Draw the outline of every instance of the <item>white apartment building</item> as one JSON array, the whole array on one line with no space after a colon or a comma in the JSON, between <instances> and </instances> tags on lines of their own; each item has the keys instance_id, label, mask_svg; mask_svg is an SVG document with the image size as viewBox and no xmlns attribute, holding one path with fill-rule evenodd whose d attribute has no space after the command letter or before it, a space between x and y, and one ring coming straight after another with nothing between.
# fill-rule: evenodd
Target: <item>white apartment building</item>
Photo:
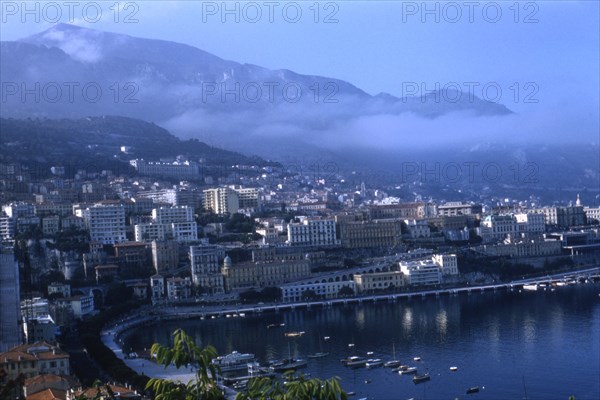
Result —
<instances>
[{"instance_id":1,"label":"white apartment building","mask_svg":"<svg viewBox=\"0 0 600 400\"><path fill-rule=\"evenodd\" d=\"M164 207L156 208L152 210L152 218L154 223L161 224L168 224L175 223L190 222L194 221L194 210L192 207L184 206L175 206L171 207Z\"/></svg>"},{"instance_id":2,"label":"white apartment building","mask_svg":"<svg viewBox=\"0 0 600 400\"><path fill-rule=\"evenodd\" d=\"M303 301L303 295L306 290L313 291L318 295L326 299L330 299L338 297L339 291L344 287L348 287L356 292L355 281L341 281L339 282L323 282L304 284L292 284L281 286L282 294L282 302L296 302Z\"/></svg>"},{"instance_id":3,"label":"white apartment building","mask_svg":"<svg viewBox=\"0 0 600 400\"><path fill-rule=\"evenodd\" d=\"M219 188L216 188L204 190L203 206L205 210L210 211L216 214L235 214L240 208L240 202L238 193L229 187L223 187Z\"/></svg>"},{"instance_id":4,"label":"white apartment building","mask_svg":"<svg viewBox=\"0 0 600 400\"><path fill-rule=\"evenodd\" d=\"M191 287L192 283L189 278L172 277L167 279L167 296L170 301L178 301L188 299L191 297Z\"/></svg>"},{"instance_id":5,"label":"white apartment building","mask_svg":"<svg viewBox=\"0 0 600 400\"><path fill-rule=\"evenodd\" d=\"M99 204L84 209L82 215L86 222L90 235L91 241L96 241L105 244L113 244L126 241L125 214L125 209L123 205L109 204L111 205Z\"/></svg>"},{"instance_id":6,"label":"white apartment building","mask_svg":"<svg viewBox=\"0 0 600 400\"><path fill-rule=\"evenodd\" d=\"M409 219L405 219L404 222L406 225L411 238L412 239L425 238L429 238L431 235L430 229L427 220Z\"/></svg>"},{"instance_id":7,"label":"white apartment building","mask_svg":"<svg viewBox=\"0 0 600 400\"><path fill-rule=\"evenodd\" d=\"M164 278L161 274L156 274L150 277L151 294L151 298L153 302L163 299L165 296L165 283Z\"/></svg>"},{"instance_id":8,"label":"white apartment building","mask_svg":"<svg viewBox=\"0 0 600 400\"><path fill-rule=\"evenodd\" d=\"M534 234L538 234L540 235L544 233L546 228L545 223L545 217L543 214L531 213L521 213L519 214L515 214L515 218L517 223L518 232L521 233Z\"/></svg>"},{"instance_id":9,"label":"white apartment building","mask_svg":"<svg viewBox=\"0 0 600 400\"><path fill-rule=\"evenodd\" d=\"M444 275L458 275L459 271L458 272L457 256L454 254L437 254L432 256L432 261L441 267L442 273Z\"/></svg>"},{"instance_id":10,"label":"white apartment building","mask_svg":"<svg viewBox=\"0 0 600 400\"><path fill-rule=\"evenodd\" d=\"M593 208L589 207L584 207L584 212L588 221L595 221L593 220L600 222L600 207Z\"/></svg>"},{"instance_id":11,"label":"white apartment building","mask_svg":"<svg viewBox=\"0 0 600 400\"><path fill-rule=\"evenodd\" d=\"M401 272L404 274L407 284L412 285L439 285L442 281L442 272L440 266L431 259L427 260L415 261L403 261L399 263Z\"/></svg>"},{"instance_id":12,"label":"white apartment building","mask_svg":"<svg viewBox=\"0 0 600 400\"><path fill-rule=\"evenodd\" d=\"M336 224L334 219L322 218L314 218L300 217L301 219L300 223L290 223L287 225L288 237L287 243L292 246L333 246L340 245L340 240L337 239Z\"/></svg>"},{"instance_id":13,"label":"white apartment building","mask_svg":"<svg viewBox=\"0 0 600 400\"><path fill-rule=\"evenodd\" d=\"M196 179L200 178L200 172L199 165L195 162L184 160L176 160L172 162L151 162L140 159L133 160L130 160L130 163L140 175L156 176L163 177L168 177L180 179Z\"/></svg>"}]
</instances>

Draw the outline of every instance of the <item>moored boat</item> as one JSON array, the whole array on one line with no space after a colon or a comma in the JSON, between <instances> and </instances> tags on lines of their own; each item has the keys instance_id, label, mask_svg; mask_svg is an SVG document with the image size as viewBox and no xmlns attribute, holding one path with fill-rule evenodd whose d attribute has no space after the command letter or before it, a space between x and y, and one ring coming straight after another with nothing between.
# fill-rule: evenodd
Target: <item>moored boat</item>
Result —
<instances>
[{"instance_id":1,"label":"moored boat","mask_svg":"<svg viewBox=\"0 0 600 400\"><path fill-rule=\"evenodd\" d=\"M416 374L417 372L417 368L415 367L406 367L408 368L399 371L399 374L403 375Z\"/></svg>"},{"instance_id":2,"label":"moored boat","mask_svg":"<svg viewBox=\"0 0 600 400\"><path fill-rule=\"evenodd\" d=\"M366 368L370 368L369 369L383 366L383 361L380 359L369 359L365 364Z\"/></svg>"},{"instance_id":3,"label":"moored boat","mask_svg":"<svg viewBox=\"0 0 600 400\"><path fill-rule=\"evenodd\" d=\"M467 388L466 394L473 394L479 392L480 389L477 385L476 387L472 387L468 389Z\"/></svg>"},{"instance_id":4,"label":"moored boat","mask_svg":"<svg viewBox=\"0 0 600 400\"><path fill-rule=\"evenodd\" d=\"M363 357L355 356L351 356L346 359L341 361L348 367L362 367L366 365L367 359Z\"/></svg>"},{"instance_id":5,"label":"moored boat","mask_svg":"<svg viewBox=\"0 0 600 400\"><path fill-rule=\"evenodd\" d=\"M413 383L418 384L418 383L422 383L430 380L430 376L429 373L425 373L427 374L419 375L415 375L413 378Z\"/></svg>"},{"instance_id":6,"label":"moored boat","mask_svg":"<svg viewBox=\"0 0 600 400\"><path fill-rule=\"evenodd\" d=\"M448 369L450 369L450 371L455 372L458 370L458 367L454 366L452 366Z\"/></svg>"},{"instance_id":7,"label":"moored boat","mask_svg":"<svg viewBox=\"0 0 600 400\"><path fill-rule=\"evenodd\" d=\"M247 368L247 364L255 360L254 354L246 353L240 353L234 350L232 353L222 356L220 356L212 360L214 365L220 368L221 372L227 372L232 371L243 370Z\"/></svg>"},{"instance_id":8,"label":"moored boat","mask_svg":"<svg viewBox=\"0 0 600 400\"><path fill-rule=\"evenodd\" d=\"M330 354L327 352L316 352L318 353L310 354L306 357L314 359L317 358L322 358L327 356Z\"/></svg>"},{"instance_id":9,"label":"moored boat","mask_svg":"<svg viewBox=\"0 0 600 400\"><path fill-rule=\"evenodd\" d=\"M294 331L290 332L286 332L284 335L287 337L299 337L304 335L305 333L305 331Z\"/></svg>"},{"instance_id":10,"label":"moored boat","mask_svg":"<svg viewBox=\"0 0 600 400\"><path fill-rule=\"evenodd\" d=\"M295 359L286 359L279 361L275 361L269 366L269 370L275 372L279 372L291 370L295 370L301 368L307 367L307 361L303 359Z\"/></svg>"}]
</instances>

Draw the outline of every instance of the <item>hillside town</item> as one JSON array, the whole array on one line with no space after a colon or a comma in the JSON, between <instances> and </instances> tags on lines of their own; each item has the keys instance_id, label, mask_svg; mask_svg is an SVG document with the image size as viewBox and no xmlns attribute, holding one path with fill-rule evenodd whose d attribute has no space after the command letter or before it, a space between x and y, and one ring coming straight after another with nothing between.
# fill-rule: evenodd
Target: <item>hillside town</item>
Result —
<instances>
[{"instance_id":1,"label":"hillside town","mask_svg":"<svg viewBox=\"0 0 600 400\"><path fill-rule=\"evenodd\" d=\"M415 191L404 198L387 193L388 188L371 188L364 182L352 185L342 174L286 173L255 165L236 165L220 176L203 175L200 162L180 157L170 160L129 160L136 174L116 174L111 171L91 172L81 169L71 174L61 165L53 166L44 179L37 178L23 164L0 164L0 184L2 188L0 294L0 383L22 378L18 390L27 399L59 399L92 398L102 389L86 387L71 370L69 351L60 343L77 335L79 324L113 305L130 299L157 307L263 302L286 303L489 283L565 270L596 263L600 257L600 206L585 206L577 193L569 204L542 204L537 198L513 199L489 196L462 201L429 198ZM105 386L127 398L143 398L141 394L124 383ZM131 149L121 148L122 155Z\"/></svg>"}]
</instances>

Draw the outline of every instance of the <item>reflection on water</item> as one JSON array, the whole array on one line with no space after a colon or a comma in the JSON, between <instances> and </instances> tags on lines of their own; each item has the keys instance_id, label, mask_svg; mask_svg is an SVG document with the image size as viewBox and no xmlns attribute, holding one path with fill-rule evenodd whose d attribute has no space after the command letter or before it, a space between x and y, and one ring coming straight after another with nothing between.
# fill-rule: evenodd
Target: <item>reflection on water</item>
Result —
<instances>
[{"instance_id":1,"label":"reflection on water","mask_svg":"<svg viewBox=\"0 0 600 400\"><path fill-rule=\"evenodd\" d=\"M600 398L600 297L600 284L560 288L553 292L500 292L370 304L321 308L264 314L242 318L172 321L134 332L126 342L134 348L141 349L157 341L167 343L173 330L180 327L191 333L199 344L214 344L222 355L234 350L255 353L261 362L293 355L302 357L318 351L330 352L330 357L311 360L306 371L323 378L339 376L345 389L357 392L357 398L384 399L426 398L430 399L464 397L466 388L473 386L486 386L476 397L483 399L520 399L524 397L523 379L530 399L566 399L573 394L577 400ZM352 354L365 355L367 351L373 351L375 356L387 360L392 358L392 343L395 343L396 355L401 361L418 367L421 372L430 371L432 378L428 383L415 386L409 377L397 375L385 368L348 370L338 360ZM292 339L286 338L284 332L293 330L306 331L304 336ZM286 327L267 329L267 324L283 322ZM458 372L449 372L449 366L459 366ZM413 356L422 356L422 362L413 362ZM331 336L330 340L324 341L323 336ZM366 385L364 380L371 380L372 384Z\"/></svg>"}]
</instances>

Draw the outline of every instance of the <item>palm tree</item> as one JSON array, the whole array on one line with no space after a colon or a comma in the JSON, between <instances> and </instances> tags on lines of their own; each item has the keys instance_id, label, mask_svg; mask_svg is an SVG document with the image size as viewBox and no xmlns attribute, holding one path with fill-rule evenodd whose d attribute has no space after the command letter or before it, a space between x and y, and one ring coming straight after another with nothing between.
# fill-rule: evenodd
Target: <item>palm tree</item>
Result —
<instances>
[{"instance_id":1,"label":"palm tree","mask_svg":"<svg viewBox=\"0 0 600 400\"><path fill-rule=\"evenodd\" d=\"M326 380L322 380L317 378L307 379L302 374L296 379L292 379L294 373L291 371L283 375L289 382L282 384L270 377L260 377L250 380L247 391L238 394L235 400L347 400L348 396L342 389L337 378L333 378Z\"/></svg>"}]
</instances>

